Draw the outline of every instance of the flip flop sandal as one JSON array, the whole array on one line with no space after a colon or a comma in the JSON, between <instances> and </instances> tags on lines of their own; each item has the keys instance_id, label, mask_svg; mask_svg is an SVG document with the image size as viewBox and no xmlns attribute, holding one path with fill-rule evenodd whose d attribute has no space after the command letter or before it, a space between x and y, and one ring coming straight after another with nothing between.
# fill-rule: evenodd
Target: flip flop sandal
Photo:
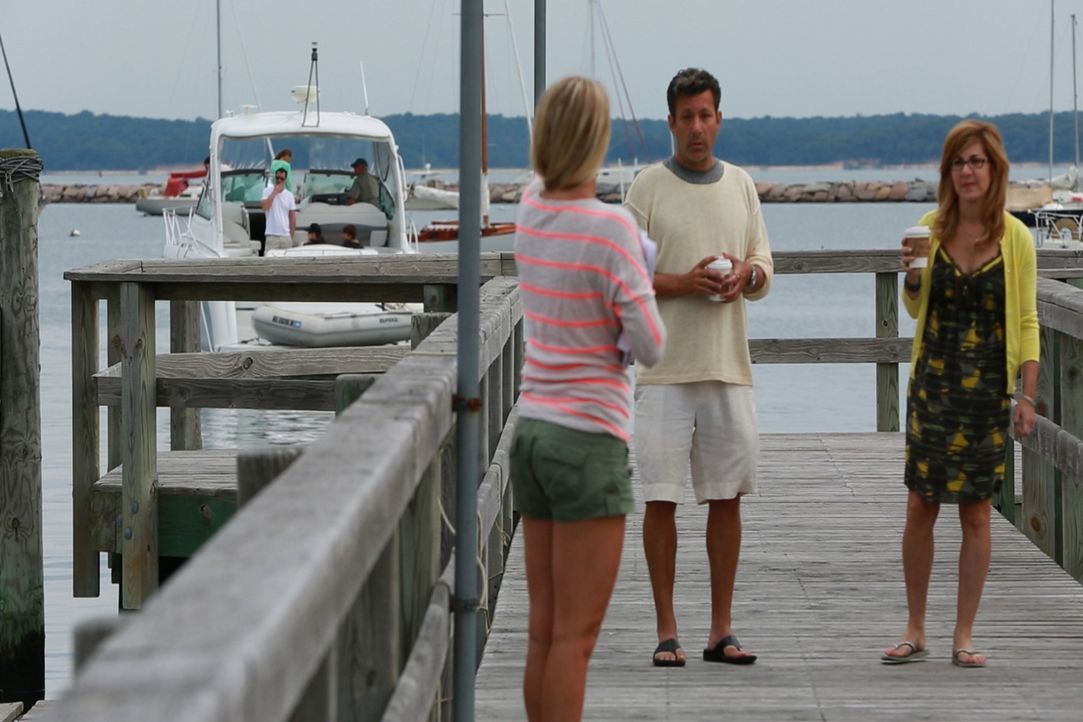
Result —
<instances>
[{"instance_id":1,"label":"flip flop sandal","mask_svg":"<svg viewBox=\"0 0 1083 722\"><path fill-rule=\"evenodd\" d=\"M952 652L952 665L962 668L984 668L987 664L984 662L976 662L972 660L978 653L969 649L961 648ZM971 661L967 662L963 662L959 656L965 654L971 656Z\"/></svg>"},{"instance_id":2,"label":"flip flop sandal","mask_svg":"<svg viewBox=\"0 0 1083 722\"><path fill-rule=\"evenodd\" d=\"M725 648L731 646L743 651L738 639L735 635L728 635L720 640L716 645L703 650L703 661L715 662L739 665L746 665L754 663L758 655L748 654L738 657L730 656L725 655Z\"/></svg>"},{"instance_id":3,"label":"flip flop sandal","mask_svg":"<svg viewBox=\"0 0 1083 722\"><path fill-rule=\"evenodd\" d=\"M893 665L898 665L924 661L929 654L928 649L924 648L919 649L913 642L907 641L903 641L895 644L894 649L898 650L904 647L909 647L911 651L907 654L902 656L895 656L884 653L881 658L882 664Z\"/></svg>"},{"instance_id":4,"label":"flip flop sandal","mask_svg":"<svg viewBox=\"0 0 1083 722\"><path fill-rule=\"evenodd\" d=\"M685 667L686 660L678 658L676 652L682 648L677 638L670 638L660 642L653 653L652 662L655 667ZM674 655L674 659L658 659L659 653L670 653Z\"/></svg>"}]
</instances>

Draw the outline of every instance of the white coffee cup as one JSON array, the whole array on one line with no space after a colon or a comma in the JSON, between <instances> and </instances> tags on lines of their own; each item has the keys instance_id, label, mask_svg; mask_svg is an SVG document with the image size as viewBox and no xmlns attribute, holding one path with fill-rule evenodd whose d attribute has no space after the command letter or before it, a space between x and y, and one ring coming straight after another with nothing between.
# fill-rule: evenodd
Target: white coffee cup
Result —
<instances>
[{"instance_id":1,"label":"white coffee cup","mask_svg":"<svg viewBox=\"0 0 1083 722\"><path fill-rule=\"evenodd\" d=\"M904 231L903 243L912 250L914 257L910 264L909 268L925 268L928 264L928 257L930 250L930 241L931 231L928 226L912 226Z\"/></svg>"},{"instance_id":2,"label":"white coffee cup","mask_svg":"<svg viewBox=\"0 0 1083 722\"><path fill-rule=\"evenodd\" d=\"M720 256L706 266L707 269L715 271L725 276L731 273L733 269L732 263L727 257ZM717 294L707 296L710 301L721 302L721 296Z\"/></svg>"}]
</instances>

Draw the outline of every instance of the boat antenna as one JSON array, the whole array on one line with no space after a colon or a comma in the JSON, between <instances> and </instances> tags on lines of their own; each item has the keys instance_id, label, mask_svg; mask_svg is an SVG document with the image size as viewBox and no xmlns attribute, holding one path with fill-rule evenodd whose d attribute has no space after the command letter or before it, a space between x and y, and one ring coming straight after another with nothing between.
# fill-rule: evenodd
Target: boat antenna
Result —
<instances>
[{"instance_id":1,"label":"boat antenna","mask_svg":"<svg viewBox=\"0 0 1083 722\"><path fill-rule=\"evenodd\" d=\"M2 54L5 66L9 80L17 113L27 148L32 149L20 103L18 99L12 75L1 36L0 37L0 54Z\"/></svg>"},{"instance_id":2,"label":"boat antenna","mask_svg":"<svg viewBox=\"0 0 1083 722\"><path fill-rule=\"evenodd\" d=\"M367 86L365 76L363 61L359 61L361 81L363 108L363 112L366 116L370 114L369 106L369 102L367 94Z\"/></svg>"},{"instance_id":3,"label":"boat antenna","mask_svg":"<svg viewBox=\"0 0 1083 722\"><path fill-rule=\"evenodd\" d=\"M508 28L508 32L511 42L512 50L523 100L528 133L528 142L532 145L532 106L529 101L521 63L508 0L504 0L505 15Z\"/></svg>"},{"instance_id":4,"label":"boat antenna","mask_svg":"<svg viewBox=\"0 0 1083 722\"><path fill-rule=\"evenodd\" d=\"M221 0L216 0L216 28L217 50L217 118L223 118L223 76L222 53L221 26L222 22L221 9Z\"/></svg>"},{"instance_id":5,"label":"boat antenna","mask_svg":"<svg viewBox=\"0 0 1083 722\"><path fill-rule=\"evenodd\" d=\"M316 106L315 113L316 115L315 126L318 127L320 123L319 79L318 72L318 43L313 40L312 44L310 68L307 88L305 95L305 101L302 122L302 127L306 126L309 105L312 98L313 79L315 79L315 102Z\"/></svg>"}]
</instances>

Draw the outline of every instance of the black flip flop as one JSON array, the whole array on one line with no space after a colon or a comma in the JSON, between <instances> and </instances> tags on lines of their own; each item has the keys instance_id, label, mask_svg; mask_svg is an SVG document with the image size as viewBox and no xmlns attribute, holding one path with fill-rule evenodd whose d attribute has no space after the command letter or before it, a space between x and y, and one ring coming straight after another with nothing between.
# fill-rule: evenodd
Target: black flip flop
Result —
<instances>
[{"instance_id":1,"label":"black flip flop","mask_svg":"<svg viewBox=\"0 0 1083 722\"><path fill-rule=\"evenodd\" d=\"M725 647L732 646L738 650L742 650L740 643L735 635L728 635L720 640L717 644L712 647L703 650L703 661L715 662L739 665L748 665L754 663L758 655L750 654L738 657L727 656L725 653Z\"/></svg>"},{"instance_id":2,"label":"black flip flop","mask_svg":"<svg viewBox=\"0 0 1083 722\"><path fill-rule=\"evenodd\" d=\"M669 638L659 643L654 652L652 658L653 665L659 667L685 667L686 660L681 659L676 656L677 651L682 648L677 638ZM660 659L656 656L660 653L673 653L674 659Z\"/></svg>"}]
</instances>

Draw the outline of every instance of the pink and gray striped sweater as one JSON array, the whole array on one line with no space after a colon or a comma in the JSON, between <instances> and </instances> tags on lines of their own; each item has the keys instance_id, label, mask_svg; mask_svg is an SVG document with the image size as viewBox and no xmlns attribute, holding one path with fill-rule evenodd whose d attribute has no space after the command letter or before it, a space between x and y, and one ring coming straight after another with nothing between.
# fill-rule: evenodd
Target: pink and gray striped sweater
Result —
<instances>
[{"instance_id":1,"label":"pink and gray striped sweater","mask_svg":"<svg viewBox=\"0 0 1083 722\"><path fill-rule=\"evenodd\" d=\"M541 198L542 185L534 181L524 192L517 221L515 249L526 323L527 346L519 403L519 415L589 432L604 432L628 442L632 412L630 372L616 343L623 330L633 358L645 365L653 365L662 357L666 335L640 244L638 226L628 211L593 199L558 201Z\"/></svg>"}]
</instances>

